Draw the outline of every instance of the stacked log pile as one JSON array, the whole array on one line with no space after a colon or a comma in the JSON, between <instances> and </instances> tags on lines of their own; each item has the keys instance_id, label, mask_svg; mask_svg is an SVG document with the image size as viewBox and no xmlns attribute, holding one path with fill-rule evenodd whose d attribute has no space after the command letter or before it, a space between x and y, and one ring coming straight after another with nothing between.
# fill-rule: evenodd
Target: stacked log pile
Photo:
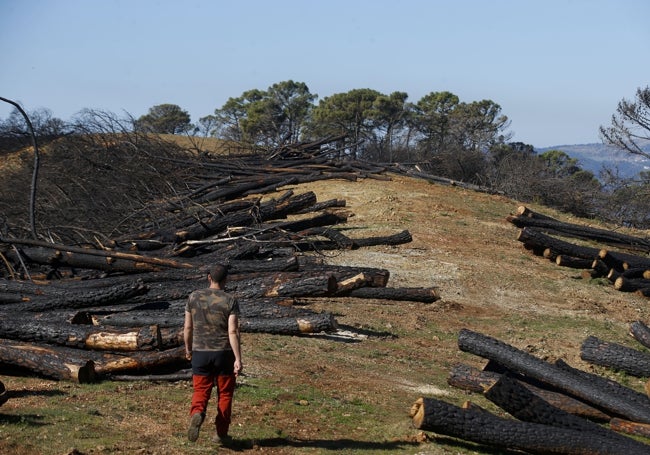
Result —
<instances>
[{"instance_id":1,"label":"stacked log pile","mask_svg":"<svg viewBox=\"0 0 650 455\"><path fill-rule=\"evenodd\" d=\"M583 277L588 279L601 278L611 283L615 289L624 292L633 292L646 297L650 297L650 239L646 238L623 234L619 232L559 221L553 218L533 211L523 206L518 208L517 215L508 216L507 220L520 229L517 239L529 250L535 254L547 258L560 266L582 270ZM570 241L565 239L576 239L576 241Z\"/></svg>"},{"instance_id":2,"label":"stacked log pile","mask_svg":"<svg viewBox=\"0 0 650 455\"><path fill-rule=\"evenodd\" d=\"M241 331L294 335L337 331L337 322L331 313L311 310L308 304L316 299L358 298L434 302L440 298L437 287L388 288L389 270L368 267L327 265L323 251L353 249L379 245L398 245L412 241L408 230L375 237L347 237L344 227L348 217L344 200L319 201L313 192L297 193L299 183L327 179L387 178L385 169L350 161L337 161L321 151L328 140L280 149L267 158L255 155L232 158L202 157L201 161L179 161L178 166L195 166L195 181L186 182L187 191L174 199L149 203L150 221L131 233L81 246L24 238L0 237L0 365L56 379L84 382L121 376L159 377L187 371L182 342L182 328L185 300L191 291L206 286L207 267L216 262L228 264L231 272L225 288L241 301ZM279 197L262 197L278 191Z\"/></svg>"},{"instance_id":3,"label":"stacked log pile","mask_svg":"<svg viewBox=\"0 0 650 455\"><path fill-rule=\"evenodd\" d=\"M496 414L475 403L467 402L460 407L435 398L421 397L411 407L411 417L416 428L501 449L513 449L536 454L650 454L650 446L623 433L650 437L650 397L604 377L577 369L560 360L552 363L537 358L500 340L463 328L458 335L458 348L488 360L482 370L461 364L454 367L447 381L452 386L480 394L503 411L505 415Z\"/></svg>"}]
</instances>

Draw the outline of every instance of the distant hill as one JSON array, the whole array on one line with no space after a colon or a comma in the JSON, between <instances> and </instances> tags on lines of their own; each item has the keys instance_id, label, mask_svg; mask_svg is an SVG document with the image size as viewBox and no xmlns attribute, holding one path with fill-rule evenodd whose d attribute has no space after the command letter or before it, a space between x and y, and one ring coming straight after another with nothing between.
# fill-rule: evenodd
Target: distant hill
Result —
<instances>
[{"instance_id":1,"label":"distant hill","mask_svg":"<svg viewBox=\"0 0 650 455\"><path fill-rule=\"evenodd\" d=\"M551 150L561 150L571 157L577 159L581 167L586 170L590 171L598 178L600 170L604 167L613 168L618 168L619 176L627 178L638 176L639 172L650 170L650 160L639 156L621 152L616 148L599 143L592 144L562 145L535 149L536 153L541 153ZM650 141L647 142L642 148L645 152L650 153Z\"/></svg>"}]
</instances>

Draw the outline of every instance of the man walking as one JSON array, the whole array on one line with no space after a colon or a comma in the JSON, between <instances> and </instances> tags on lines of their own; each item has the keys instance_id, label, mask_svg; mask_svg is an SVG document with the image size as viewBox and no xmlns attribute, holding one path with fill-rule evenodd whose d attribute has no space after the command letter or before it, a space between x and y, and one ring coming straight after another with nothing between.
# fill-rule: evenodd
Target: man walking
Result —
<instances>
[{"instance_id":1,"label":"man walking","mask_svg":"<svg viewBox=\"0 0 650 455\"><path fill-rule=\"evenodd\" d=\"M228 432L231 419L232 400L237 376L242 370L239 324L239 304L235 297L224 291L227 269L224 265L218 264L209 269L208 277L209 287L191 293L185 306L184 337L186 356L191 361L193 374L193 393L191 403L188 439L195 442L198 438L199 430L204 420L207 407L213 388L217 387L218 410L215 420L216 434L213 440L221 445L228 440Z\"/></svg>"}]
</instances>

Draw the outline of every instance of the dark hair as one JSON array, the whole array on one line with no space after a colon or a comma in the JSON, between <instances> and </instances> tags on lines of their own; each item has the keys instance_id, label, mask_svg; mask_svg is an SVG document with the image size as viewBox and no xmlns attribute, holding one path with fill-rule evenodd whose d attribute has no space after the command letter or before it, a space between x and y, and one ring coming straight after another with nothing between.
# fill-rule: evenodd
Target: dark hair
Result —
<instances>
[{"instance_id":1,"label":"dark hair","mask_svg":"<svg viewBox=\"0 0 650 455\"><path fill-rule=\"evenodd\" d=\"M216 264L210 268L209 273L210 278L214 282L220 282L224 280L228 274L228 270L226 266L221 264Z\"/></svg>"}]
</instances>

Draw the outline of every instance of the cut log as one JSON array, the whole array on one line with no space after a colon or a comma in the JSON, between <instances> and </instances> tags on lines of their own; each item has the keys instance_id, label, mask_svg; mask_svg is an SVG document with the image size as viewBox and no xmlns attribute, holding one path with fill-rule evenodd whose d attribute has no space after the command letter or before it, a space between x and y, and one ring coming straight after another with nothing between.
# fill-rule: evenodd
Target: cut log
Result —
<instances>
[{"instance_id":1,"label":"cut log","mask_svg":"<svg viewBox=\"0 0 650 455\"><path fill-rule=\"evenodd\" d=\"M84 349L119 351L131 351L159 349L162 342L158 326L152 326L129 329L108 328L93 326L64 323L48 323L47 321L30 319L21 319L4 315L0 320L0 338L59 345Z\"/></svg>"},{"instance_id":2,"label":"cut log","mask_svg":"<svg viewBox=\"0 0 650 455\"><path fill-rule=\"evenodd\" d=\"M410 301L424 303L432 303L438 301L441 297L438 289L434 287L430 288L396 288L363 287L352 290L337 292L336 296L344 296L368 299L372 299L402 301Z\"/></svg>"},{"instance_id":3,"label":"cut log","mask_svg":"<svg viewBox=\"0 0 650 455\"><path fill-rule=\"evenodd\" d=\"M59 380L68 380L81 383L94 382L96 375L95 366L93 360L73 359L61 354L57 348L44 345L28 344L6 339L0 339L0 362L27 369L32 372L51 378Z\"/></svg>"},{"instance_id":4,"label":"cut log","mask_svg":"<svg viewBox=\"0 0 650 455\"><path fill-rule=\"evenodd\" d=\"M555 259L556 264L560 266L565 267L579 269L588 269L592 268L593 261L591 259L579 258L574 257L560 254Z\"/></svg>"},{"instance_id":5,"label":"cut log","mask_svg":"<svg viewBox=\"0 0 650 455\"><path fill-rule=\"evenodd\" d=\"M527 353L494 338L465 329L461 329L458 339L459 348L463 351L472 353L487 359L495 361L516 373L520 373L547 384L563 392L578 398L599 408L614 416L622 417L635 421L646 423L650 423L650 401L630 400L626 397L612 394L599 384L585 381L578 376L557 366L539 359Z\"/></svg>"},{"instance_id":6,"label":"cut log","mask_svg":"<svg viewBox=\"0 0 650 455\"><path fill-rule=\"evenodd\" d=\"M644 405L648 403L648 398L642 393L640 393L615 381L596 374L591 373L572 367L559 358L555 363L558 368L571 374L580 380L592 384L604 393L618 397L622 400L630 402L638 402Z\"/></svg>"},{"instance_id":7,"label":"cut log","mask_svg":"<svg viewBox=\"0 0 650 455\"><path fill-rule=\"evenodd\" d=\"M563 222L552 218L529 216L508 216L507 220L519 228L530 227L535 228L546 233L603 243L614 246L621 247L646 253L650 251L650 240L638 237L626 235L615 231L576 224Z\"/></svg>"},{"instance_id":8,"label":"cut log","mask_svg":"<svg viewBox=\"0 0 650 455\"><path fill-rule=\"evenodd\" d=\"M89 289L84 292L68 292L66 296L62 293L55 293L55 297L49 297L45 295L31 297L29 301L19 303L2 305L3 311L20 312L39 312L56 309L69 308L79 308L90 307L114 304L131 298L135 296L145 294L149 289L140 281L133 281L99 289Z\"/></svg>"},{"instance_id":9,"label":"cut log","mask_svg":"<svg viewBox=\"0 0 650 455\"><path fill-rule=\"evenodd\" d=\"M646 269L650 269L650 258L643 256L615 251L611 251L606 249L601 249L599 252L599 257L611 267L616 269L622 272L626 270L639 268Z\"/></svg>"},{"instance_id":10,"label":"cut log","mask_svg":"<svg viewBox=\"0 0 650 455\"><path fill-rule=\"evenodd\" d=\"M583 417L598 422L604 422L609 421L611 417L603 412L583 402L565 394L539 387L530 383L526 382L527 378L523 376L517 375L516 378L520 383L534 394L553 406L573 415ZM447 381L449 385L465 390L474 392L483 393L493 385L502 377L501 373L477 369L466 365L459 364L452 368Z\"/></svg>"},{"instance_id":11,"label":"cut log","mask_svg":"<svg viewBox=\"0 0 650 455\"><path fill-rule=\"evenodd\" d=\"M629 453L642 453L646 450L650 450L648 446L614 432L593 422L571 414L553 406L507 375L504 375L484 393L485 397L519 420L573 430L580 432L593 433L613 440L624 446L628 447Z\"/></svg>"},{"instance_id":12,"label":"cut log","mask_svg":"<svg viewBox=\"0 0 650 455\"><path fill-rule=\"evenodd\" d=\"M616 278L614 282L614 288L622 292L634 292L643 289L650 288L650 280L642 278L627 278L622 275Z\"/></svg>"},{"instance_id":13,"label":"cut log","mask_svg":"<svg viewBox=\"0 0 650 455\"><path fill-rule=\"evenodd\" d=\"M185 347L182 345L177 347L160 351L142 351L130 353L126 355L103 353L94 353L94 362L97 375L105 376L121 372L139 372L137 371L149 372L159 370L165 367L181 365L187 366L188 362L185 357Z\"/></svg>"},{"instance_id":14,"label":"cut log","mask_svg":"<svg viewBox=\"0 0 650 455\"><path fill-rule=\"evenodd\" d=\"M650 328L646 324L641 321L635 321L630 324L629 331L630 334L634 339L647 348L650 348Z\"/></svg>"},{"instance_id":15,"label":"cut log","mask_svg":"<svg viewBox=\"0 0 650 455\"><path fill-rule=\"evenodd\" d=\"M289 335L310 334L324 332L334 332L337 328L337 324L332 314L328 313L317 313L310 315L305 315L294 318L287 317L281 318L241 318L240 323L240 331L246 333L264 333Z\"/></svg>"},{"instance_id":16,"label":"cut log","mask_svg":"<svg viewBox=\"0 0 650 455\"><path fill-rule=\"evenodd\" d=\"M591 432L584 432L503 418L481 410L477 411L472 408L464 409L434 398L420 398L413 404L410 414L415 428L426 431L430 431L501 449L520 450L535 454L601 455L608 454L630 455L629 449L616 441Z\"/></svg>"},{"instance_id":17,"label":"cut log","mask_svg":"<svg viewBox=\"0 0 650 455\"><path fill-rule=\"evenodd\" d=\"M529 246L529 248L536 248L542 251L548 248L554 251L556 255L566 255L578 258L589 259L593 260L598 257L599 249L595 248L578 245L555 238L545 234L533 228L526 227L520 230L517 240Z\"/></svg>"},{"instance_id":18,"label":"cut log","mask_svg":"<svg viewBox=\"0 0 650 455\"><path fill-rule=\"evenodd\" d=\"M637 377L650 377L650 354L615 343L603 341L594 336L589 336L582 342L580 354L581 359L594 364L625 372Z\"/></svg>"}]
</instances>

